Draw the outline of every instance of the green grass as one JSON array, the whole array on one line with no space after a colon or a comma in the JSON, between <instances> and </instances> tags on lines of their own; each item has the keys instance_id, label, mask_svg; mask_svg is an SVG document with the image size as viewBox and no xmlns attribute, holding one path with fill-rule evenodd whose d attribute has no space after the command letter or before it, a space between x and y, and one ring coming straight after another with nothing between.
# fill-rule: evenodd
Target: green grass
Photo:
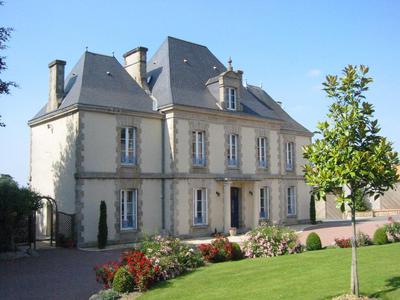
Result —
<instances>
[{"instance_id":1,"label":"green grass","mask_svg":"<svg viewBox=\"0 0 400 300\"><path fill-rule=\"evenodd\" d=\"M327 249L323 250L272 258L248 259L240 261L215 264L201 268L186 275L159 284L141 296L139 300L154 299L297 299L330 299L335 296L349 292L350 276L351 249ZM384 299L400 299L400 243L381 246L371 246L358 249L360 289L362 294L378 297Z\"/></svg>"}]
</instances>

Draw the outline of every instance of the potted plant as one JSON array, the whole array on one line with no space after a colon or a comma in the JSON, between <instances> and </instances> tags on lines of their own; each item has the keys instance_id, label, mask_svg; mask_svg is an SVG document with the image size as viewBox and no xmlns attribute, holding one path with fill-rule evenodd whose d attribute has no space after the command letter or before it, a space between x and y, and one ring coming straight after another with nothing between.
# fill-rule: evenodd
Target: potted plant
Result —
<instances>
[{"instance_id":1,"label":"potted plant","mask_svg":"<svg viewBox=\"0 0 400 300\"><path fill-rule=\"evenodd\" d=\"M237 228L235 227L231 227L229 230L229 231L230 236L235 236L237 233Z\"/></svg>"}]
</instances>

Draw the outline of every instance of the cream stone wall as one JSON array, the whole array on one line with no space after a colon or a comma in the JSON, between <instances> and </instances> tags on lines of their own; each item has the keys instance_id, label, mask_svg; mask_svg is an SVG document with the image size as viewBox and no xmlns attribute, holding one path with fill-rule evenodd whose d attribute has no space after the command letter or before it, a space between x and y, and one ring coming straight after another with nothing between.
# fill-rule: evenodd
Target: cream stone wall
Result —
<instances>
[{"instance_id":1,"label":"cream stone wall","mask_svg":"<svg viewBox=\"0 0 400 300\"><path fill-rule=\"evenodd\" d=\"M117 154L116 150L117 134L117 123L115 115L91 112L85 112L83 115L82 121L84 125L82 130L84 145L82 153L84 158L82 163L83 165L83 169L88 172L115 172L116 168Z\"/></svg>"},{"instance_id":2,"label":"cream stone wall","mask_svg":"<svg viewBox=\"0 0 400 300\"><path fill-rule=\"evenodd\" d=\"M304 175L303 168L307 161L303 156L303 146L311 144L311 139L310 137L296 136L295 142L296 150L296 165L295 169L297 175Z\"/></svg>"},{"instance_id":3,"label":"cream stone wall","mask_svg":"<svg viewBox=\"0 0 400 300\"><path fill-rule=\"evenodd\" d=\"M280 153L279 140L279 136L277 131L270 131L269 149L270 153L270 160L271 160L269 164L271 174L279 174L280 172Z\"/></svg>"},{"instance_id":4,"label":"cream stone wall","mask_svg":"<svg viewBox=\"0 0 400 300\"><path fill-rule=\"evenodd\" d=\"M70 213L75 213L75 178L74 178L76 158L76 147L75 143L78 130L78 113L66 116L66 117L53 120L43 124L31 127L31 146L30 169L30 183L32 188L42 194L56 199L59 211Z\"/></svg>"},{"instance_id":5,"label":"cream stone wall","mask_svg":"<svg viewBox=\"0 0 400 300\"><path fill-rule=\"evenodd\" d=\"M243 127L242 126L241 135L242 146L240 150L242 151L242 169L243 173L255 173L256 169L256 144L255 146L256 141L255 128Z\"/></svg>"},{"instance_id":6,"label":"cream stone wall","mask_svg":"<svg viewBox=\"0 0 400 300\"><path fill-rule=\"evenodd\" d=\"M210 123L209 127L210 137L209 135L210 154L208 159L210 172L213 173L223 173L225 169L225 156L226 152L224 148L225 148L224 133L224 126L219 124L214 124Z\"/></svg>"},{"instance_id":7,"label":"cream stone wall","mask_svg":"<svg viewBox=\"0 0 400 300\"><path fill-rule=\"evenodd\" d=\"M155 119L143 118L141 124L141 172L160 173L161 171L161 158L162 154L161 139L161 120Z\"/></svg>"},{"instance_id":8,"label":"cream stone wall","mask_svg":"<svg viewBox=\"0 0 400 300\"><path fill-rule=\"evenodd\" d=\"M303 181L298 181L297 186L297 216L298 220L309 220L309 210L310 194L311 188Z\"/></svg>"},{"instance_id":9,"label":"cream stone wall","mask_svg":"<svg viewBox=\"0 0 400 300\"><path fill-rule=\"evenodd\" d=\"M143 223L142 229L145 233L149 234L153 234L160 233L162 227L161 204L161 180L143 180L141 188L143 192L142 197L143 197L142 202L142 225Z\"/></svg>"},{"instance_id":10,"label":"cream stone wall","mask_svg":"<svg viewBox=\"0 0 400 300\"><path fill-rule=\"evenodd\" d=\"M176 142L177 142L176 146L177 160L176 159L177 165L177 172L189 172L190 165L191 163L191 159L189 155L191 147L191 136L189 128L189 124L187 120L180 119L175 123L176 129L175 131L176 135Z\"/></svg>"}]
</instances>

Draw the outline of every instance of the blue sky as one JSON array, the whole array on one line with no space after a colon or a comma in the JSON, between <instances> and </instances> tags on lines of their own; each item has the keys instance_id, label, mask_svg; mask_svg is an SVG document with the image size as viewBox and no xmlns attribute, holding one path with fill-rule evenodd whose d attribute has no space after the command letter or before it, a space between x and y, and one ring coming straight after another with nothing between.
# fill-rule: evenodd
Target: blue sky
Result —
<instances>
[{"instance_id":1,"label":"blue sky","mask_svg":"<svg viewBox=\"0 0 400 300\"><path fill-rule=\"evenodd\" d=\"M315 130L316 123L326 117L328 102L320 88L326 74L339 74L346 64L367 64L375 80L368 95L368 101L374 104L384 135L394 142L396 150L400 151L399 113L400 109L399 89L400 85L400 1L200 1L110 1L90 0L48 1L8 0L0 10L0 25L15 27L8 49L0 53L7 56L8 70L0 75L2 79L14 80L21 86L9 96L0 95L0 113L7 127L0 129L0 172L12 175L22 184L27 184L29 168L29 128L26 123L47 102L48 88L48 63L54 59L67 60L67 73L73 66L87 47L93 52L114 55L121 61L123 53L139 45L147 47L151 56L168 35L206 45L224 64L231 55L234 68L241 68L248 83L261 84L275 100L282 101L285 109L297 120L311 130Z\"/></svg>"}]
</instances>

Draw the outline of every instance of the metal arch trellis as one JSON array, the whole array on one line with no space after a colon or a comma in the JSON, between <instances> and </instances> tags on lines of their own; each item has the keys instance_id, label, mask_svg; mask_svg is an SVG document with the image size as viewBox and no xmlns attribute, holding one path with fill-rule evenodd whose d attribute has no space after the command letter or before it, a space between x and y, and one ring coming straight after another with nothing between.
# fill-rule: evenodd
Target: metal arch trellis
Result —
<instances>
[{"instance_id":1,"label":"metal arch trellis","mask_svg":"<svg viewBox=\"0 0 400 300\"><path fill-rule=\"evenodd\" d=\"M57 218L58 212L58 208L55 199L49 196L40 196L41 200L47 200L47 203L50 204L51 209L50 220L50 245L53 246L53 242L55 241L55 234L56 236L55 228L57 231L58 225L58 216ZM34 227L35 227L34 232L36 232L36 217L34 213L35 219L35 223ZM34 246L36 249L36 235L34 239ZM55 217L55 227L54 229L54 215Z\"/></svg>"}]
</instances>

